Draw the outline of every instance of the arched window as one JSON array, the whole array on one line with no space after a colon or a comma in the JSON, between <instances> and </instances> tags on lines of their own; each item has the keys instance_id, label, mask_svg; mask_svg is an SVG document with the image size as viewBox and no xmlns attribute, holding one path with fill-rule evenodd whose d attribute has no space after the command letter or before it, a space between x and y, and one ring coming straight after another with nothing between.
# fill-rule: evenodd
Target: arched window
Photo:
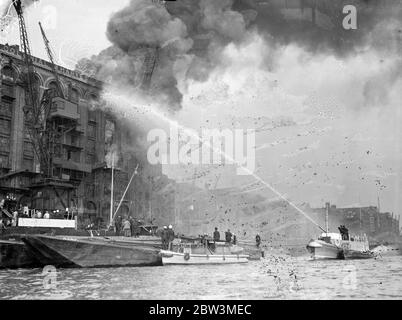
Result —
<instances>
[{"instance_id":1,"label":"arched window","mask_svg":"<svg viewBox=\"0 0 402 320\"><path fill-rule=\"evenodd\" d=\"M69 97L71 102L78 104L80 96L79 93L80 92L76 89L72 88L70 91L70 97Z\"/></svg>"},{"instance_id":2,"label":"arched window","mask_svg":"<svg viewBox=\"0 0 402 320\"><path fill-rule=\"evenodd\" d=\"M5 66L2 70L1 75L2 73L2 80L11 81L9 82L14 82L16 79L17 74L13 68L9 66Z\"/></svg>"},{"instance_id":3,"label":"arched window","mask_svg":"<svg viewBox=\"0 0 402 320\"><path fill-rule=\"evenodd\" d=\"M48 88L52 90L53 94L57 94L59 92L58 85L56 82L57 81L52 81L48 84ZM63 91L63 88L60 88L61 91Z\"/></svg>"},{"instance_id":4,"label":"arched window","mask_svg":"<svg viewBox=\"0 0 402 320\"><path fill-rule=\"evenodd\" d=\"M89 105L89 109L96 110L98 108L99 102L99 98L94 94L90 94L88 99Z\"/></svg>"},{"instance_id":5,"label":"arched window","mask_svg":"<svg viewBox=\"0 0 402 320\"><path fill-rule=\"evenodd\" d=\"M58 87L56 82L54 81L53 81L49 83L48 86L49 89L56 90Z\"/></svg>"}]
</instances>

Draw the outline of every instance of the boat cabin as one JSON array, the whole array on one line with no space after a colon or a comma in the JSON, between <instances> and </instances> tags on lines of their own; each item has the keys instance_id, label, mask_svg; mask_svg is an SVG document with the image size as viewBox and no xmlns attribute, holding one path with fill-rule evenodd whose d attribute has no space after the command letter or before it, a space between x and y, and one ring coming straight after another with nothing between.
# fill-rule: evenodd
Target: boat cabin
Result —
<instances>
[{"instance_id":1,"label":"boat cabin","mask_svg":"<svg viewBox=\"0 0 402 320\"><path fill-rule=\"evenodd\" d=\"M342 239L342 238L341 234L337 233L322 233L318 240L321 240L328 243L333 243L335 241L341 241ZM334 241L331 241L332 240Z\"/></svg>"},{"instance_id":2,"label":"boat cabin","mask_svg":"<svg viewBox=\"0 0 402 320\"><path fill-rule=\"evenodd\" d=\"M178 240L180 241L175 242L172 247L172 251L180 253L188 253L193 254L191 253L202 254L224 254L222 255L231 254L241 254L244 249L236 245L230 244L223 242L212 242L206 241L192 242L184 241Z\"/></svg>"}]
</instances>

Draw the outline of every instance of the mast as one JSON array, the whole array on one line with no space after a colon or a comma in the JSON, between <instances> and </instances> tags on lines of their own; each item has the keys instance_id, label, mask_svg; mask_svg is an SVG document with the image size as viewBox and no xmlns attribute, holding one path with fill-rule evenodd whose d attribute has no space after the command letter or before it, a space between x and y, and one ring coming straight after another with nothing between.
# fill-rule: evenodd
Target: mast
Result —
<instances>
[{"instance_id":1,"label":"mast","mask_svg":"<svg viewBox=\"0 0 402 320\"><path fill-rule=\"evenodd\" d=\"M362 209L360 195L359 196L359 223L360 233L362 233Z\"/></svg>"},{"instance_id":2,"label":"mast","mask_svg":"<svg viewBox=\"0 0 402 320\"><path fill-rule=\"evenodd\" d=\"M379 229L380 227L380 220L381 216L380 211L380 199L378 194L377 199L378 212L377 215L377 225Z\"/></svg>"},{"instance_id":3,"label":"mast","mask_svg":"<svg viewBox=\"0 0 402 320\"><path fill-rule=\"evenodd\" d=\"M113 218L113 202L114 184L114 152L112 152L112 156L111 171L111 192L110 209L110 226L112 226Z\"/></svg>"},{"instance_id":4,"label":"mast","mask_svg":"<svg viewBox=\"0 0 402 320\"><path fill-rule=\"evenodd\" d=\"M120 201L117 208L112 217L112 221L114 221L114 219L123 201L131 183L134 177L134 176L138 174L138 169L139 165L138 163L128 183Z\"/></svg>"},{"instance_id":5,"label":"mast","mask_svg":"<svg viewBox=\"0 0 402 320\"><path fill-rule=\"evenodd\" d=\"M329 216L329 209L330 203L328 202L326 202L326 212L325 217L326 231L327 235L329 231L329 220L328 222Z\"/></svg>"},{"instance_id":6,"label":"mast","mask_svg":"<svg viewBox=\"0 0 402 320\"><path fill-rule=\"evenodd\" d=\"M380 213L380 203L379 194L377 197L377 201L378 213Z\"/></svg>"}]
</instances>

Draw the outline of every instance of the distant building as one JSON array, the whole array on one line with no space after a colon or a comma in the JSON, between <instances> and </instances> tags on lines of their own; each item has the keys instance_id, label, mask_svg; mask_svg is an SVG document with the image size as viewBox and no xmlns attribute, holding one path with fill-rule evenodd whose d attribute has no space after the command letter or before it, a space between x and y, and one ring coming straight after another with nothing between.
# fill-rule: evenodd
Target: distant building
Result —
<instances>
[{"instance_id":1,"label":"distant building","mask_svg":"<svg viewBox=\"0 0 402 320\"><path fill-rule=\"evenodd\" d=\"M387 234L399 235L399 218L394 217L393 213L386 212L384 213L380 213L377 206L359 207L337 208L335 205L331 205L329 211L329 227L331 232L337 232L340 224L345 225L352 233L365 233L371 237L375 237ZM325 226L325 207L323 208L316 208L312 209L317 215L317 219L322 226Z\"/></svg>"}]
</instances>

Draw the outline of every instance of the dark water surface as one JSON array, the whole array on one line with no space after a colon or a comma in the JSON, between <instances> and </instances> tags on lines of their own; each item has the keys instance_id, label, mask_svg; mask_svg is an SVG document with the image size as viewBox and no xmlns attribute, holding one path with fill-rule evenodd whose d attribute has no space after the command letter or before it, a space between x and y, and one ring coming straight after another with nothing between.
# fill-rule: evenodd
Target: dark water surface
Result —
<instances>
[{"instance_id":1,"label":"dark water surface","mask_svg":"<svg viewBox=\"0 0 402 320\"><path fill-rule=\"evenodd\" d=\"M384 257L378 259L346 261L337 260L331 261L312 261L307 258L294 258L287 256L271 256L259 261L253 261L243 265L187 266L178 266L127 268L65 269L38 269L0 270L0 299L402 299L402 256Z\"/></svg>"}]
</instances>

